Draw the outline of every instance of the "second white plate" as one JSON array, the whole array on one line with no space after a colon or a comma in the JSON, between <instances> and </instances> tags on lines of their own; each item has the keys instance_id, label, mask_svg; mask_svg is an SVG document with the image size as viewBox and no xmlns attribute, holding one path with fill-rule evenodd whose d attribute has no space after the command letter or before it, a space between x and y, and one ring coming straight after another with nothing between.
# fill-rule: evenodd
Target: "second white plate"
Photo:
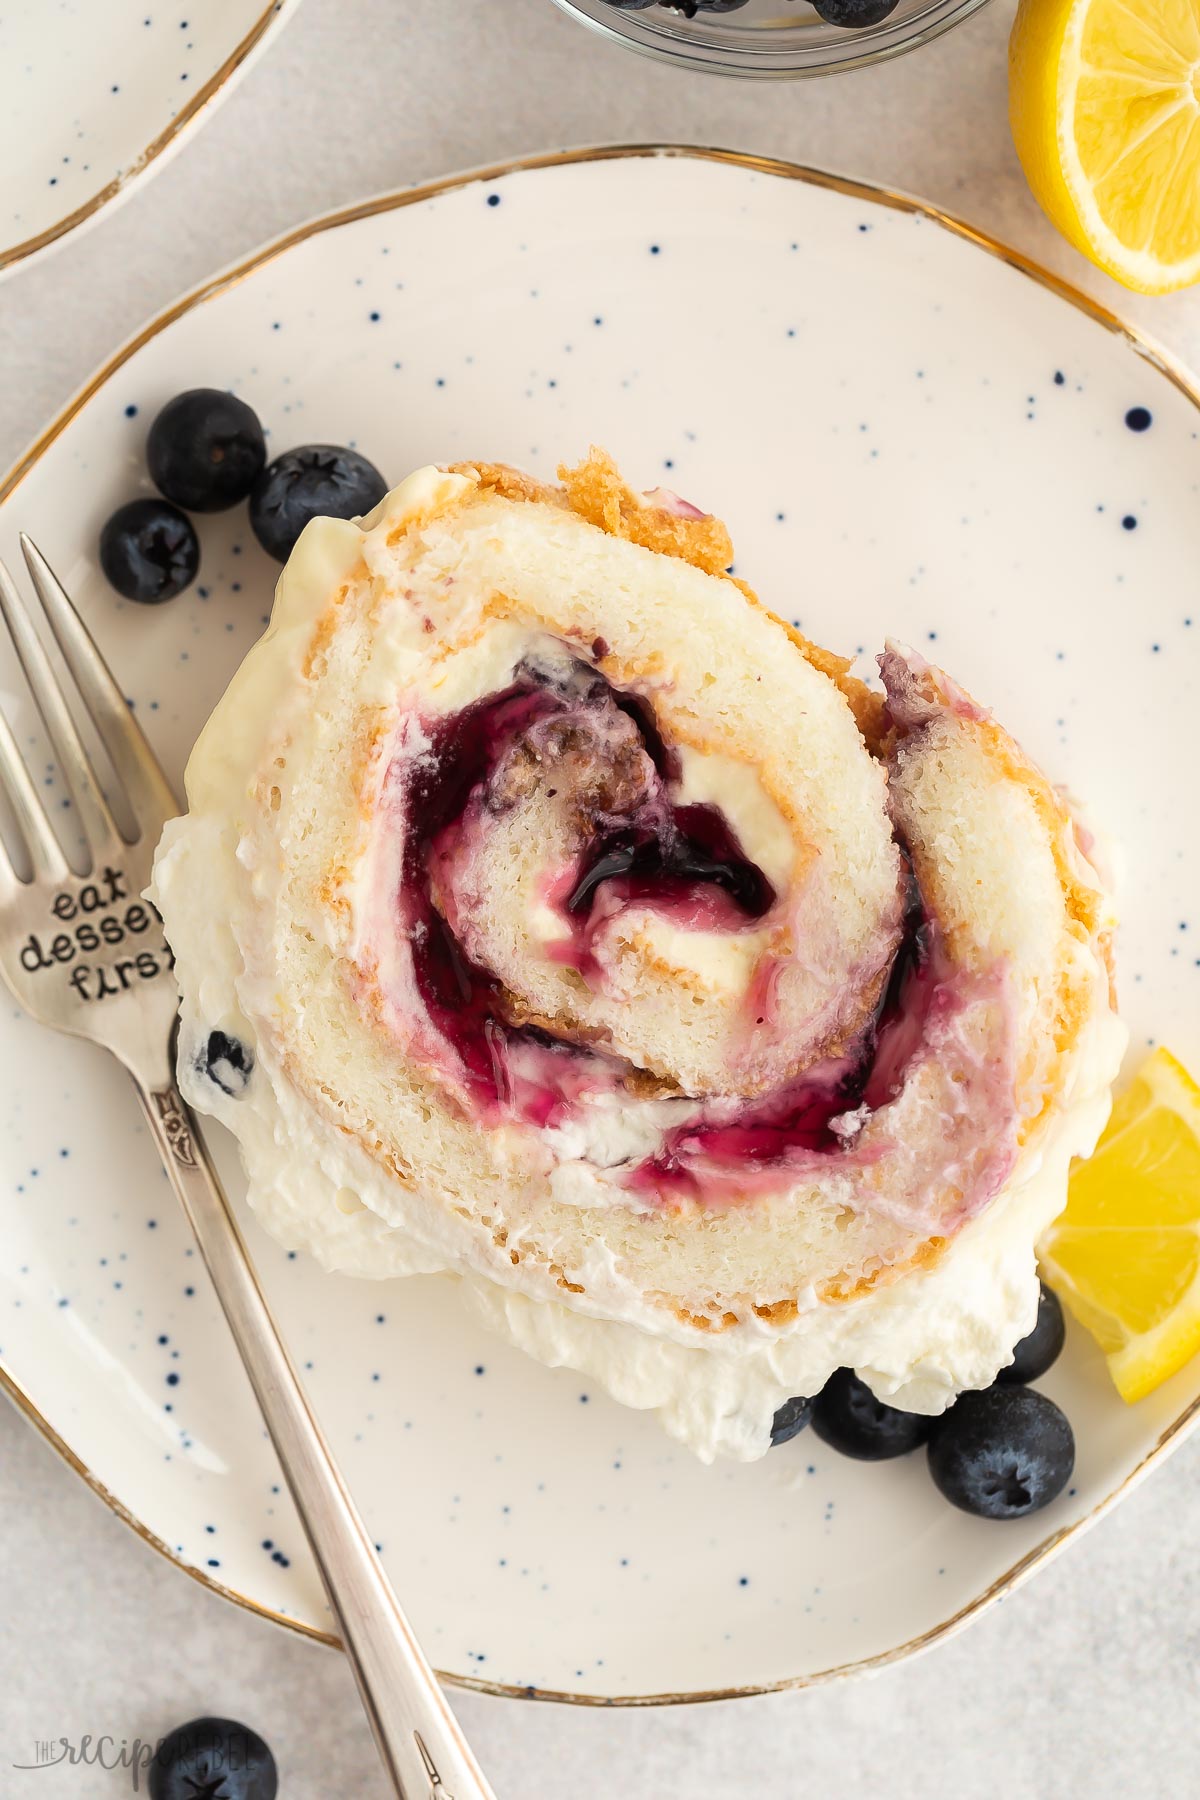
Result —
<instances>
[{"instance_id":1,"label":"second white plate","mask_svg":"<svg viewBox=\"0 0 1200 1800\"><path fill-rule=\"evenodd\" d=\"M7 0L0 15L0 66L4 80L4 103L0 113L0 275L56 244L126 196L179 146L186 132L210 114L273 34L293 13L300 0L181 0L168 7L154 0Z\"/></svg>"}]
</instances>

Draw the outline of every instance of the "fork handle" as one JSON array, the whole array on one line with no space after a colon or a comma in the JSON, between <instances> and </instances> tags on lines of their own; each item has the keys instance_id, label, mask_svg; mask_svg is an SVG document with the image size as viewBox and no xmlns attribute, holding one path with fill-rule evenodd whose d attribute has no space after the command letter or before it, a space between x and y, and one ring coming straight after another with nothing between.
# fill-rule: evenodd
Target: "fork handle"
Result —
<instances>
[{"instance_id":1,"label":"fork handle","mask_svg":"<svg viewBox=\"0 0 1200 1800\"><path fill-rule=\"evenodd\" d=\"M400 1800L495 1800L491 1791L395 1596L314 1415L275 1324L240 1231L190 1111L174 1085L153 1089L134 1081L169 1178L189 1220L247 1372L320 1573L384 1767Z\"/></svg>"}]
</instances>

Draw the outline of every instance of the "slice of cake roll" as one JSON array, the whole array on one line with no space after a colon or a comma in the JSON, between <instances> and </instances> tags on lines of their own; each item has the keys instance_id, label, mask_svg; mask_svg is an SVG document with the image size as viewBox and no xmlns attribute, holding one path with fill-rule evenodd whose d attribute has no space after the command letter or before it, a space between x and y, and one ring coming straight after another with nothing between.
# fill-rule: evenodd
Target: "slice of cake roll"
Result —
<instances>
[{"instance_id":1,"label":"slice of cake roll","mask_svg":"<svg viewBox=\"0 0 1200 1800\"><path fill-rule=\"evenodd\" d=\"M669 494L636 495L600 451L552 486L485 464L418 471L361 522L314 521L281 576L270 630L245 661L200 739L187 772L189 815L167 828L155 882L183 993L180 1076L191 1103L220 1117L240 1139L254 1206L273 1233L334 1269L370 1277L451 1271L494 1327L544 1361L577 1367L707 1456L762 1454L779 1404L852 1365L883 1399L928 1412L994 1377L1036 1314L1035 1238L1064 1202L1069 1160L1095 1143L1125 1043L1111 989L1112 907L1067 805L989 714L945 675L896 643L880 655L881 693L784 624L726 572L733 555L724 526Z\"/></svg>"}]
</instances>

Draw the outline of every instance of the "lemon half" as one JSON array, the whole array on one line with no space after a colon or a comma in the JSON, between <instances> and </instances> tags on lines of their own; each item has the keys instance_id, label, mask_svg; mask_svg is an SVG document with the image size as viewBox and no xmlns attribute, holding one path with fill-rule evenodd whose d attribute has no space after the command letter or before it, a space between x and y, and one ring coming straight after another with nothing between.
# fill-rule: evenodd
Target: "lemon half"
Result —
<instances>
[{"instance_id":1,"label":"lemon half","mask_svg":"<svg viewBox=\"0 0 1200 1800\"><path fill-rule=\"evenodd\" d=\"M1163 293L1200 281L1200 0L1020 0L1009 51L1010 120L1015 146L1034 194L1053 223L1083 254L1126 286L1145 293Z\"/></svg>"},{"instance_id":2,"label":"lemon half","mask_svg":"<svg viewBox=\"0 0 1200 1800\"><path fill-rule=\"evenodd\" d=\"M1067 1207L1044 1237L1038 1251L1046 1279L1106 1352L1114 1381L1124 1400L1137 1401L1172 1375L1200 1350L1200 1089L1170 1052L1159 1049L1150 1057L1118 1104L1092 1158L1078 1165L1072 1174Z\"/></svg>"}]
</instances>

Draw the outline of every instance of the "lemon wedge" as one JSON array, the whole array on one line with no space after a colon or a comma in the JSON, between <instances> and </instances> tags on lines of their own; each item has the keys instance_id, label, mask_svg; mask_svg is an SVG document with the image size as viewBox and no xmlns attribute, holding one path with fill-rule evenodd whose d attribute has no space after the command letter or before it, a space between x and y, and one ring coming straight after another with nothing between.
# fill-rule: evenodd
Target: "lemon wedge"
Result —
<instances>
[{"instance_id":1,"label":"lemon wedge","mask_svg":"<svg viewBox=\"0 0 1200 1800\"><path fill-rule=\"evenodd\" d=\"M1017 152L1036 198L1056 227L1092 261L1127 286L1143 293L1163 293L1200 281L1200 0L1020 0L1009 50L1010 123Z\"/></svg>"},{"instance_id":2,"label":"lemon wedge","mask_svg":"<svg viewBox=\"0 0 1200 1800\"><path fill-rule=\"evenodd\" d=\"M1106 1353L1114 1382L1126 1402L1140 1400L1200 1351L1200 1089L1172 1054L1160 1048L1153 1053L1117 1105L1093 1156L1074 1168L1067 1205L1038 1249L1045 1277Z\"/></svg>"}]
</instances>

